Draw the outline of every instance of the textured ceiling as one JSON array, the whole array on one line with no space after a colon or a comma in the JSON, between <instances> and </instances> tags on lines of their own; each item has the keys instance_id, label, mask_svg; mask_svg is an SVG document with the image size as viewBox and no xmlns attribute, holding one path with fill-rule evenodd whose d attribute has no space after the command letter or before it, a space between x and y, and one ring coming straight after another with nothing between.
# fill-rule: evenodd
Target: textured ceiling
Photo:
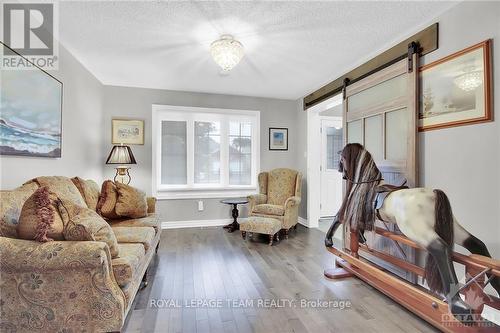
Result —
<instances>
[{"instance_id":1,"label":"textured ceiling","mask_svg":"<svg viewBox=\"0 0 500 333\"><path fill-rule=\"evenodd\" d=\"M366 60L376 52L398 41L454 4L449 2L219 2L60 2L60 40L103 84L113 85L292 99L300 98ZM210 56L208 49L211 42L226 33L234 35L244 45L246 53L240 64L227 75L222 75Z\"/></svg>"}]
</instances>

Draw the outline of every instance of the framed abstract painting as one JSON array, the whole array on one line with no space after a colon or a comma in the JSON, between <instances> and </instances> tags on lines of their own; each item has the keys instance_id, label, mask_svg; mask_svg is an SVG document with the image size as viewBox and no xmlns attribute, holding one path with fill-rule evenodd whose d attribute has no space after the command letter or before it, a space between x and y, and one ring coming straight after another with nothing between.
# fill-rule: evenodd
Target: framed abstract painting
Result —
<instances>
[{"instance_id":1,"label":"framed abstract painting","mask_svg":"<svg viewBox=\"0 0 500 333\"><path fill-rule=\"evenodd\" d=\"M46 157L57 158L61 157L62 129L62 106L63 84L50 74L32 64L32 69L0 69L0 79L1 83L0 98L0 155L7 155L37 157ZM3 42L1 48L8 48ZM25 57L23 61L30 62Z\"/></svg>"},{"instance_id":2,"label":"framed abstract painting","mask_svg":"<svg viewBox=\"0 0 500 333\"><path fill-rule=\"evenodd\" d=\"M132 144L137 145L144 145L144 120L118 119L112 119L112 144L123 144L128 145Z\"/></svg>"},{"instance_id":3,"label":"framed abstract painting","mask_svg":"<svg viewBox=\"0 0 500 333\"><path fill-rule=\"evenodd\" d=\"M269 128L269 150L279 150L284 151L288 150L288 128Z\"/></svg>"},{"instance_id":4,"label":"framed abstract painting","mask_svg":"<svg viewBox=\"0 0 500 333\"><path fill-rule=\"evenodd\" d=\"M492 74L491 65L491 40L487 40L421 67L420 80L421 94L419 118L419 130L423 131L464 125L492 121L491 78Z\"/></svg>"}]
</instances>

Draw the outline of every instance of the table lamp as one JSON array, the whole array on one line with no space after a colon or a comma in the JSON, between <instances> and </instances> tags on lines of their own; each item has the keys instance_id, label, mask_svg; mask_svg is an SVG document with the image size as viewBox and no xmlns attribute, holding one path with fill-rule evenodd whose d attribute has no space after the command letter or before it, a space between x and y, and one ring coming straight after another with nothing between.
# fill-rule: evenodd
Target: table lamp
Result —
<instances>
[{"instance_id":1,"label":"table lamp","mask_svg":"<svg viewBox=\"0 0 500 333\"><path fill-rule=\"evenodd\" d=\"M118 145L113 147L107 159L106 164L119 164L116 168L116 174L113 180L116 182L118 177L121 177L121 182L125 183L124 179L128 178L128 182L126 184L130 184L131 178L129 171L130 167L129 167L124 164L137 164L131 149L129 146L123 145Z\"/></svg>"}]
</instances>

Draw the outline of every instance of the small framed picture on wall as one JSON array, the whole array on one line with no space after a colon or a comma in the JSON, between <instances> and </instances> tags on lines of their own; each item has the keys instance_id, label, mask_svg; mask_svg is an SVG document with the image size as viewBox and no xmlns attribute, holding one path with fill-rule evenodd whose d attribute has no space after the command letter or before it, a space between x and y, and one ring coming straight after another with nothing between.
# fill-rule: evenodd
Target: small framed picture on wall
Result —
<instances>
[{"instance_id":1,"label":"small framed picture on wall","mask_svg":"<svg viewBox=\"0 0 500 333\"><path fill-rule=\"evenodd\" d=\"M269 150L273 150L284 151L288 150L288 128L269 128Z\"/></svg>"},{"instance_id":2,"label":"small framed picture on wall","mask_svg":"<svg viewBox=\"0 0 500 333\"><path fill-rule=\"evenodd\" d=\"M112 144L123 144L128 145L132 144L139 145L144 145L144 120L118 119L112 119Z\"/></svg>"}]
</instances>

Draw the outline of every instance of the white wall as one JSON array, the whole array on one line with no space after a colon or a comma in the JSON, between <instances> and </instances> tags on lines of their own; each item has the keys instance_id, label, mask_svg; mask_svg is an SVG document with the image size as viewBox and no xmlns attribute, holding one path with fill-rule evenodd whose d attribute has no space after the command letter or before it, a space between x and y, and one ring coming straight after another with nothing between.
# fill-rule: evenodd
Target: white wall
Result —
<instances>
[{"instance_id":1,"label":"white wall","mask_svg":"<svg viewBox=\"0 0 500 333\"><path fill-rule=\"evenodd\" d=\"M470 231L485 242L494 257L500 258L500 129L498 123L500 116L499 107L494 107L495 122L424 132L419 134L420 156L420 181L422 186L442 189L448 194L455 214L459 221ZM494 71L494 91L493 98L498 106L500 99L500 73L495 66L500 66L500 52L495 52L496 45L500 45L500 2L462 2L431 22L423 22L421 26L408 33L409 36L434 22L439 22L439 49L425 56L422 60L422 64L426 64L489 38L494 39L492 60ZM298 143L298 167L305 175L307 168L305 153L307 151L306 140L302 139ZM297 100L297 106L299 133L307 132L307 118L302 108L302 100ZM301 210L301 217L305 212L305 205ZM360 59L353 59L354 64Z\"/></svg>"},{"instance_id":2,"label":"white wall","mask_svg":"<svg viewBox=\"0 0 500 333\"><path fill-rule=\"evenodd\" d=\"M429 187L440 188L448 194L455 214L459 221L470 231L485 242L494 257L500 258L500 130L498 121L500 114L498 105L500 101L500 72L497 68L500 64L500 52L494 52L500 42L500 2L463 2L442 15L439 19L439 49L424 57L423 62L425 64L433 61L489 38L493 39L493 55L492 59L494 74L493 80L494 84L494 122L425 132L420 134L420 175L421 183Z\"/></svg>"},{"instance_id":3,"label":"white wall","mask_svg":"<svg viewBox=\"0 0 500 333\"><path fill-rule=\"evenodd\" d=\"M111 118L132 118L145 120L145 145L141 146L133 145L132 149L138 164L131 167L132 185L152 193L152 187L151 172L152 168L151 127L152 104L161 104L183 106L206 107L234 109L255 110L260 110L261 130L260 170L268 170L278 167L296 168L297 154L296 144L298 139L296 105L296 101L225 95L185 92L151 89L104 86L104 123L106 124L102 144L103 148L107 153L111 148ZM158 205L158 210L163 221L186 221L203 219L209 220L230 218L229 207L220 203L220 199L203 199L205 208L201 213L197 211L197 199L184 199L182 200L159 200ZM289 151L268 151L268 127L289 127ZM112 178L115 172L111 165L105 168L105 177Z\"/></svg>"},{"instance_id":4,"label":"white wall","mask_svg":"<svg viewBox=\"0 0 500 333\"><path fill-rule=\"evenodd\" d=\"M1 171L0 184L0 189L11 189L36 176L47 175L79 176L85 178L90 178L101 181L103 172L103 149L102 144L104 132L104 126L102 122L102 93L103 87L99 81L88 71L65 48L59 45L59 70L49 72L63 83L62 138L62 158L51 158L4 156L0 156L0 167Z\"/></svg>"}]
</instances>

